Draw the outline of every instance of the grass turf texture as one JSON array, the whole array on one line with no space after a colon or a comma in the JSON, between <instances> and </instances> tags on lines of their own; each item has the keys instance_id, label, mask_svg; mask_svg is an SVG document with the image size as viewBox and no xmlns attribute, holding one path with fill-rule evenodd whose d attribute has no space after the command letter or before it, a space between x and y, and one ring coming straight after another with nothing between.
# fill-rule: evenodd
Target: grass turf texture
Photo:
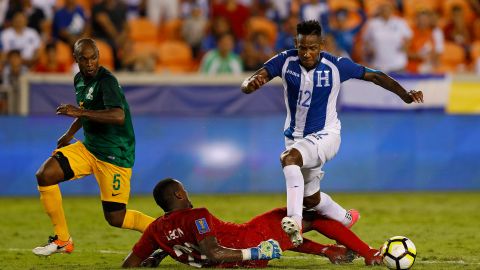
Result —
<instances>
[{"instance_id":1,"label":"grass turf texture","mask_svg":"<svg viewBox=\"0 0 480 270\"><path fill-rule=\"evenodd\" d=\"M390 236L403 235L408 237L416 244L418 256L413 269L480 269L480 236L478 222L480 218L480 193L469 192L465 193L372 193L332 194L334 199L346 207L360 210L362 217L353 229L360 237L373 247L380 247ZM37 198L0 198L1 211L0 228L0 269L116 269L139 237L140 233L110 227L104 220L99 199L95 197L64 197L64 206L71 233L75 241L76 250L72 255L57 254L47 258L36 257L31 252L32 248L45 242L52 231L52 227ZM264 211L284 205L285 199L283 194L260 194L256 195L195 195L191 198L195 206L206 206L217 216L228 221L243 222ZM323 257L301 254L288 251L281 260L275 260L270 263L270 268L279 269L387 269L383 266L371 267L364 266L363 259L358 259L351 265L332 265ZM129 205L131 209L136 209L152 215L161 215L160 211L149 196L133 196ZM160 266L169 269L195 269L175 262L168 257ZM333 242L313 232L306 235L323 243Z\"/></svg>"}]
</instances>

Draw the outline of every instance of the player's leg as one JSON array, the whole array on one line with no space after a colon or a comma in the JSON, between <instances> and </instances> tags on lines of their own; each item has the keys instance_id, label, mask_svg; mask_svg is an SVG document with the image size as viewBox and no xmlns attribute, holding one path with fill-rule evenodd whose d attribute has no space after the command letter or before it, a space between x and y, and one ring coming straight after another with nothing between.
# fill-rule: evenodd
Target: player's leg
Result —
<instances>
[{"instance_id":1,"label":"player's leg","mask_svg":"<svg viewBox=\"0 0 480 270\"><path fill-rule=\"evenodd\" d=\"M301 168L303 165L303 158L301 153L295 148L290 147L294 144L294 140L286 139L287 150L281 154L281 162L286 182L287 198L287 216L282 220L281 224L284 231L289 235L292 242L296 246L302 243L302 237L301 232L303 201L304 180L301 172Z\"/></svg>"},{"instance_id":2,"label":"player's leg","mask_svg":"<svg viewBox=\"0 0 480 270\"><path fill-rule=\"evenodd\" d=\"M334 264L350 263L354 260L356 256L354 252L350 250L343 246L333 245L327 245L321 244L311 240L304 238L303 244L291 250L292 251L309 254L325 256Z\"/></svg>"},{"instance_id":3,"label":"player's leg","mask_svg":"<svg viewBox=\"0 0 480 270\"><path fill-rule=\"evenodd\" d=\"M353 226L358 220L360 216L358 211L353 209L348 211L336 202L327 194L323 192L320 192L320 182L322 179L324 174L321 168L312 168L310 169L302 169L302 170L306 183L305 182L304 205L306 209L313 209L322 215L334 220L341 222L345 226L349 228Z\"/></svg>"},{"instance_id":4,"label":"player's leg","mask_svg":"<svg viewBox=\"0 0 480 270\"><path fill-rule=\"evenodd\" d=\"M342 224L334 220L320 218L316 218L311 221L305 221L305 231L314 230L318 232L331 239L335 240L349 249L364 257L367 264L371 264L370 262L379 260L378 250L370 248L367 244L360 239L357 235L347 228Z\"/></svg>"},{"instance_id":5,"label":"player's leg","mask_svg":"<svg viewBox=\"0 0 480 270\"><path fill-rule=\"evenodd\" d=\"M337 220L346 226L351 227L359 219L359 214L357 210L351 210L347 211L337 203L328 195L320 191L320 181L323 179L324 175L322 168L324 164L335 156L339 149L341 139L339 134L327 133L320 132L320 133L307 136L305 140L316 146L318 161L316 166L302 168L302 173L305 180L304 206L308 209L314 209L321 214L331 219Z\"/></svg>"},{"instance_id":6,"label":"player's leg","mask_svg":"<svg viewBox=\"0 0 480 270\"><path fill-rule=\"evenodd\" d=\"M130 229L142 232L146 229L149 224L155 219L138 211L127 209L130 192L130 180L132 172L131 168L124 168L102 161L97 161L94 173L100 187L102 204L105 220L112 226L126 229Z\"/></svg>"},{"instance_id":7,"label":"player's leg","mask_svg":"<svg viewBox=\"0 0 480 270\"><path fill-rule=\"evenodd\" d=\"M47 256L55 253L62 252L71 253L73 250L73 243L70 236L66 220L62 203L62 195L58 183L86 175L91 174L91 168L85 155L86 148L79 141L77 143L64 147L55 151L52 156L45 161L36 173L36 175L41 204L48 215L54 227L55 236L50 237L48 243L44 246L37 247L33 251L36 255Z\"/></svg>"}]
</instances>

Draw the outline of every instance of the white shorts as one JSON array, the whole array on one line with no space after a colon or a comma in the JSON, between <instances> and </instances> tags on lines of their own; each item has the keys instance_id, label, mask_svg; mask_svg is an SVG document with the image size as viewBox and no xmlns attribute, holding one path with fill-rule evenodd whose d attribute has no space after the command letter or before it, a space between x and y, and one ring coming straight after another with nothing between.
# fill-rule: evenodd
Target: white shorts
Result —
<instances>
[{"instance_id":1,"label":"white shorts","mask_svg":"<svg viewBox=\"0 0 480 270\"><path fill-rule=\"evenodd\" d=\"M339 149L341 141L340 135L331 132L321 131L316 133L307 135L306 137L293 140L285 137L285 144L287 150L294 148L298 150L302 156L303 164L301 170L305 181L304 196L305 197L311 196L320 190L320 182L324 175L322 169L324 164L335 156Z\"/></svg>"}]
</instances>

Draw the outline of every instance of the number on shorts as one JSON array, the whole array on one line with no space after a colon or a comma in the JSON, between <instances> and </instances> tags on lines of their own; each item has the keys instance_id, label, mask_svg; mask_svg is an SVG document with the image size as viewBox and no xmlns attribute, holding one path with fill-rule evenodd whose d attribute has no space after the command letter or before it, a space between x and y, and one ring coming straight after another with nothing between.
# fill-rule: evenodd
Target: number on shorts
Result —
<instances>
[{"instance_id":1,"label":"number on shorts","mask_svg":"<svg viewBox=\"0 0 480 270\"><path fill-rule=\"evenodd\" d=\"M120 184L121 184L120 180L120 176L122 175L118 174L114 174L113 184L111 185L113 185L113 189L115 190L119 190L120 188Z\"/></svg>"}]
</instances>

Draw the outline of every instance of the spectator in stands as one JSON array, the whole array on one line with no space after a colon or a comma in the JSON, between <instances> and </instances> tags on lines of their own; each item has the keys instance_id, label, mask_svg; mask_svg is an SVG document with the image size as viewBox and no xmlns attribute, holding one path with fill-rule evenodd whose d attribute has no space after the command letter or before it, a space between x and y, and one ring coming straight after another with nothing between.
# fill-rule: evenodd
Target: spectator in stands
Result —
<instances>
[{"instance_id":1,"label":"spectator in stands","mask_svg":"<svg viewBox=\"0 0 480 270\"><path fill-rule=\"evenodd\" d=\"M3 28L4 25L6 20L6 14L8 10L8 5L9 0L0 0L0 29Z\"/></svg>"},{"instance_id":2,"label":"spectator in stands","mask_svg":"<svg viewBox=\"0 0 480 270\"><path fill-rule=\"evenodd\" d=\"M290 0L268 0L269 6L269 7L266 12L266 17L273 21L279 25L283 22L287 20L293 14L291 13L292 1Z\"/></svg>"},{"instance_id":3,"label":"spectator in stands","mask_svg":"<svg viewBox=\"0 0 480 270\"><path fill-rule=\"evenodd\" d=\"M152 72L155 70L155 66L157 58L157 56L151 52L136 52L134 49L134 41L128 39L124 44L122 48L120 49L119 54L121 61L121 70L125 71L134 72Z\"/></svg>"},{"instance_id":4,"label":"spectator in stands","mask_svg":"<svg viewBox=\"0 0 480 270\"><path fill-rule=\"evenodd\" d=\"M413 28L413 37L408 50L409 61L407 68L408 72L421 73L431 73L438 69L439 63L439 59L444 47L443 40L443 34L435 25L432 11L428 10L419 10L416 14L415 21L415 25ZM437 34L441 35L436 37Z\"/></svg>"},{"instance_id":5,"label":"spectator in stands","mask_svg":"<svg viewBox=\"0 0 480 270\"><path fill-rule=\"evenodd\" d=\"M412 36L412 31L404 19L393 15L393 6L391 2L387 1L378 6L379 16L368 20L363 38L366 61L375 68L388 72L401 72L405 71L407 64L407 49Z\"/></svg>"},{"instance_id":6,"label":"spectator in stands","mask_svg":"<svg viewBox=\"0 0 480 270\"><path fill-rule=\"evenodd\" d=\"M280 30L278 33L275 48L276 51L279 52L290 49L295 47L294 40L295 35L296 37L296 25L297 25L299 21L298 16L291 14L281 25Z\"/></svg>"},{"instance_id":7,"label":"spectator in stands","mask_svg":"<svg viewBox=\"0 0 480 270\"><path fill-rule=\"evenodd\" d=\"M33 6L31 0L21 0L17 1L11 1L7 12L6 19L8 22L12 22L14 15L19 12L23 13L27 19L27 26L33 29L39 33L43 40L48 40L50 31L48 29L48 22L46 17L42 9Z\"/></svg>"},{"instance_id":8,"label":"spectator in stands","mask_svg":"<svg viewBox=\"0 0 480 270\"><path fill-rule=\"evenodd\" d=\"M274 55L274 51L271 45L267 35L265 32L258 31L253 33L249 39L244 42L241 56L245 72L246 71L255 71L262 67L264 63Z\"/></svg>"},{"instance_id":9,"label":"spectator in stands","mask_svg":"<svg viewBox=\"0 0 480 270\"><path fill-rule=\"evenodd\" d=\"M246 35L246 31L245 26L250 16L250 11L248 7L237 2L237 0L224 0L219 3L212 4L212 18L220 16L224 16L231 26L235 39L240 42L243 41Z\"/></svg>"},{"instance_id":10,"label":"spectator in stands","mask_svg":"<svg viewBox=\"0 0 480 270\"><path fill-rule=\"evenodd\" d=\"M192 13L195 8L200 8L201 12L202 15L206 18L208 18L210 13L210 5L209 0L183 0L180 5L180 16L182 19L186 19L191 16Z\"/></svg>"},{"instance_id":11,"label":"spectator in stands","mask_svg":"<svg viewBox=\"0 0 480 270\"><path fill-rule=\"evenodd\" d=\"M141 17L145 17L146 15L146 0L123 0L127 6L127 20L129 20Z\"/></svg>"},{"instance_id":12,"label":"spectator in stands","mask_svg":"<svg viewBox=\"0 0 480 270\"><path fill-rule=\"evenodd\" d=\"M73 44L82 36L86 29L86 22L87 22L84 10L80 5L77 5L76 0L65 0L64 6L55 13L53 21L52 30L52 34L54 39L58 39L65 42L73 47Z\"/></svg>"},{"instance_id":13,"label":"spectator in stands","mask_svg":"<svg viewBox=\"0 0 480 270\"><path fill-rule=\"evenodd\" d=\"M47 20L52 21L57 2L60 2L57 0L31 0L32 5L42 10Z\"/></svg>"},{"instance_id":14,"label":"spectator in stands","mask_svg":"<svg viewBox=\"0 0 480 270\"><path fill-rule=\"evenodd\" d=\"M41 42L39 34L35 30L31 28L27 27L27 20L25 16L22 12L17 12L13 17L12 22L12 26L4 30L1 34L1 40L4 52L8 52L12 50L19 50L24 64L28 66L31 66L36 63Z\"/></svg>"},{"instance_id":15,"label":"spectator in stands","mask_svg":"<svg viewBox=\"0 0 480 270\"><path fill-rule=\"evenodd\" d=\"M240 74L243 70L242 63L240 57L233 52L234 46L234 36L230 33L224 33L219 37L218 42L218 48L210 51L204 56L201 62L200 72L211 75L218 74Z\"/></svg>"},{"instance_id":16,"label":"spectator in stands","mask_svg":"<svg viewBox=\"0 0 480 270\"><path fill-rule=\"evenodd\" d=\"M208 23L207 19L202 13L202 8L198 5L193 5L190 16L184 19L182 26L182 35L183 39L187 42L192 49L193 56L196 60L199 57L202 46L202 41L206 34L207 23Z\"/></svg>"},{"instance_id":17,"label":"spectator in stands","mask_svg":"<svg viewBox=\"0 0 480 270\"><path fill-rule=\"evenodd\" d=\"M146 0L146 13L148 18L156 25L160 25L166 22L179 18L179 0Z\"/></svg>"},{"instance_id":18,"label":"spectator in stands","mask_svg":"<svg viewBox=\"0 0 480 270\"><path fill-rule=\"evenodd\" d=\"M322 24L325 28L325 33L332 35L335 40L336 45L343 51L351 56L353 53L355 38L362 28L366 21L367 17L363 9L359 9L355 12L360 16L361 20L355 25L351 27L348 23L348 17L351 16L350 11L344 7L333 12L332 20L330 20L329 12L325 12L322 18Z\"/></svg>"},{"instance_id":19,"label":"spectator in stands","mask_svg":"<svg viewBox=\"0 0 480 270\"><path fill-rule=\"evenodd\" d=\"M46 58L42 61L38 61L40 62L35 66L34 71L40 73L64 73L68 71L67 64L62 62L58 59L57 51L55 43L49 43L44 47L45 53Z\"/></svg>"},{"instance_id":20,"label":"spectator in stands","mask_svg":"<svg viewBox=\"0 0 480 270\"><path fill-rule=\"evenodd\" d=\"M464 11L462 7L458 5L455 5L452 7L451 18L447 23L444 29L445 39L449 41L453 42L463 47L466 52L467 57L469 57L471 41L472 41L471 37L471 33L468 25L465 19Z\"/></svg>"},{"instance_id":21,"label":"spectator in stands","mask_svg":"<svg viewBox=\"0 0 480 270\"><path fill-rule=\"evenodd\" d=\"M7 97L12 99L11 103L13 104L13 112L18 113L19 106L18 102L19 102L19 83L20 76L28 71L27 67L23 63L21 53L19 50L10 50L7 54L7 61L2 73L3 81L3 85L11 89L11 96Z\"/></svg>"},{"instance_id":22,"label":"spectator in stands","mask_svg":"<svg viewBox=\"0 0 480 270\"><path fill-rule=\"evenodd\" d=\"M348 58L350 58L350 55L342 48L336 43L336 40L334 36L330 34L327 34L325 37L325 50L330 53L337 56Z\"/></svg>"},{"instance_id":23,"label":"spectator in stands","mask_svg":"<svg viewBox=\"0 0 480 270\"><path fill-rule=\"evenodd\" d=\"M121 61L118 54L119 48L123 47L128 37L127 10L127 6L120 0L102 0L101 2L93 6L92 11L92 33L94 37L102 40L109 44L112 49L114 57L114 68L118 70L121 66Z\"/></svg>"},{"instance_id":24,"label":"spectator in stands","mask_svg":"<svg viewBox=\"0 0 480 270\"><path fill-rule=\"evenodd\" d=\"M207 36L203 39L202 44L202 52L206 52L215 49L217 46L217 41L219 37L227 33L231 33L232 30L230 24L225 17L220 16L218 17L214 17L214 18L210 20L209 26L209 30Z\"/></svg>"},{"instance_id":25,"label":"spectator in stands","mask_svg":"<svg viewBox=\"0 0 480 270\"><path fill-rule=\"evenodd\" d=\"M303 21L314 20L321 21L321 17L325 14L324 13L328 12L328 6L326 2L324 2L317 0L306 0L304 4L300 7L300 16L302 20Z\"/></svg>"}]
</instances>

